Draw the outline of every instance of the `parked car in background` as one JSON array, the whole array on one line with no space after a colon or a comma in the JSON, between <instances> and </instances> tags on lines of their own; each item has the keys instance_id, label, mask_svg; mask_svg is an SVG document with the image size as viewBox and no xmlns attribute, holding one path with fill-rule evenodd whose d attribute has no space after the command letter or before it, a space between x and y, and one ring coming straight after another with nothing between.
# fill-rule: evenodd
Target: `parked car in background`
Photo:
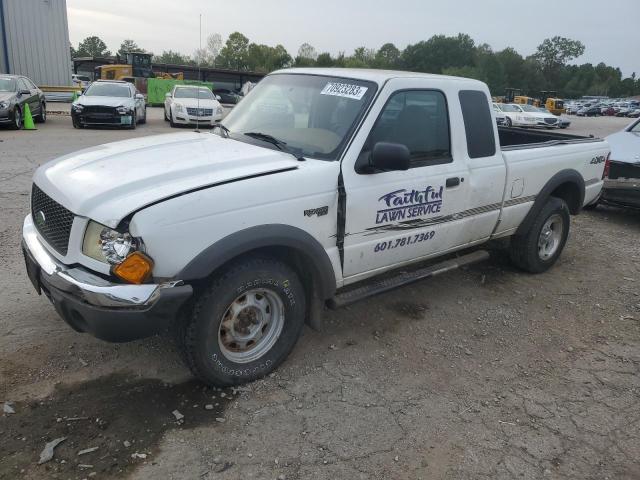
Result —
<instances>
[{"instance_id":1,"label":"parked car in background","mask_svg":"<svg viewBox=\"0 0 640 480\"><path fill-rule=\"evenodd\" d=\"M206 126L213 127L215 123L221 120L225 111L210 89L204 87L185 85L176 85L171 92L166 94L164 109L164 118L173 127L180 125L199 124Z\"/></svg>"},{"instance_id":2,"label":"parked car in background","mask_svg":"<svg viewBox=\"0 0 640 480\"><path fill-rule=\"evenodd\" d=\"M610 105L607 105L601 109L601 114L607 116L614 116L617 112L616 108Z\"/></svg>"},{"instance_id":3,"label":"parked car in background","mask_svg":"<svg viewBox=\"0 0 640 480\"><path fill-rule=\"evenodd\" d=\"M557 128L559 124L558 117L550 113L548 110L525 104L514 104L522 113L524 119L528 124L533 118L533 125L529 124L524 126L551 128Z\"/></svg>"},{"instance_id":4,"label":"parked car in background","mask_svg":"<svg viewBox=\"0 0 640 480\"><path fill-rule=\"evenodd\" d=\"M134 85L125 81L111 80L98 80L90 85L87 89L71 106L71 115L74 128L82 128L88 126L116 126L135 129L137 125L146 122L146 108L144 96L138 92Z\"/></svg>"},{"instance_id":5,"label":"parked car in background","mask_svg":"<svg viewBox=\"0 0 640 480\"><path fill-rule=\"evenodd\" d=\"M626 106L627 107L623 107L618 110L615 116L620 117L626 117L627 115L635 110L630 107Z\"/></svg>"},{"instance_id":6,"label":"parked car in background","mask_svg":"<svg viewBox=\"0 0 640 480\"><path fill-rule=\"evenodd\" d=\"M506 121L506 116L499 108L497 103L493 103L493 109L495 114L497 126L501 126L505 125Z\"/></svg>"},{"instance_id":7,"label":"parked car in background","mask_svg":"<svg viewBox=\"0 0 640 480\"><path fill-rule=\"evenodd\" d=\"M627 117L632 118L636 118L640 117L640 108L636 108L635 110L629 111L631 112L627 114Z\"/></svg>"},{"instance_id":8,"label":"parked car in background","mask_svg":"<svg viewBox=\"0 0 640 480\"><path fill-rule=\"evenodd\" d=\"M91 81L91 80L88 76L79 74L73 74L72 77L72 82L74 86L80 87L84 90L90 85Z\"/></svg>"},{"instance_id":9,"label":"parked car in background","mask_svg":"<svg viewBox=\"0 0 640 480\"><path fill-rule=\"evenodd\" d=\"M533 127L537 124L537 120L534 116L523 115L523 111L517 104L508 104L498 103L496 105L501 112L506 116L504 125L507 127L525 127L529 126Z\"/></svg>"},{"instance_id":10,"label":"parked car in background","mask_svg":"<svg viewBox=\"0 0 640 480\"><path fill-rule=\"evenodd\" d=\"M565 129L569 127L571 123L569 120L561 116L557 116L557 127L563 129ZM545 119L546 118L547 118L552 115L553 115L549 110L543 107L539 107L540 112L546 115Z\"/></svg>"},{"instance_id":11,"label":"parked car in background","mask_svg":"<svg viewBox=\"0 0 640 480\"><path fill-rule=\"evenodd\" d=\"M20 129L23 124L25 105L29 105L29 109L36 122L43 123L46 121L46 102L44 94L28 77L14 75L0 74L0 125L9 125L16 129Z\"/></svg>"},{"instance_id":12,"label":"parked car in background","mask_svg":"<svg viewBox=\"0 0 640 480\"><path fill-rule=\"evenodd\" d=\"M223 104L230 104L234 105L237 104L241 97L235 92L231 90L225 89L214 89L213 92L218 98L219 102Z\"/></svg>"},{"instance_id":13,"label":"parked car in background","mask_svg":"<svg viewBox=\"0 0 640 480\"><path fill-rule=\"evenodd\" d=\"M605 167L603 189L600 196L589 206L594 207L600 202L616 205L640 208L640 120L637 120L622 131L611 135L606 138L611 149L611 153Z\"/></svg>"},{"instance_id":14,"label":"parked car in background","mask_svg":"<svg viewBox=\"0 0 640 480\"><path fill-rule=\"evenodd\" d=\"M583 116L587 117L600 116L602 115L600 106L593 106L591 107L586 107L579 110L576 114L578 116Z\"/></svg>"}]
</instances>

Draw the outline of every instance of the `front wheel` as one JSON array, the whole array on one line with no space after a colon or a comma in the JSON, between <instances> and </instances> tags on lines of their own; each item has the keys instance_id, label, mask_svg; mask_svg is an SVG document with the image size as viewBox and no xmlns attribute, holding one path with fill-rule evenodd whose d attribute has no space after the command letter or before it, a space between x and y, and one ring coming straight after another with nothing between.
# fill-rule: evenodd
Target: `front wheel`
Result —
<instances>
[{"instance_id":1,"label":"front wheel","mask_svg":"<svg viewBox=\"0 0 640 480\"><path fill-rule=\"evenodd\" d=\"M208 287L197 300L192 313L183 330L181 345L187 364L195 376L208 385L221 386L237 385L258 379L273 371L289 354L298 340L304 324L305 312L305 292L296 272L282 262L267 257L251 257L237 262L213 279Z\"/></svg>"},{"instance_id":2,"label":"front wheel","mask_svg":"<svg viewBox=\"0 0 640 480\"><path fill-rule=\"evenodd\" d=\"M512 121L508 116L505 121L506 127L511 128L512 126Z\"/></svg>"},{"instance_id":3,"label":"front wheel","mask_svg":"<svg viewBox=\"0 0 640 480\"><path fill-rule=\"evenodd\" d=\"M564 200L554 197L550 197L539 213L526 233L522 235L516 235L512 237L510 247L510 256L513 263L520 268L531 273L543 273L553 266L559 257L567 241L570 225L570 216L568 206Z\"/></svg>"},{"instance_id":4,"label":"front wheel","mask_svg":"<svg viewBox=\"0 0 640 480\"><path fill-rule=\"evenodd\" d=\"M15 107L14 112L14 121L12 125L12 127L16 130L20 130L22 127L23 120L22 115L22 113L19 107Z\"/></svg>"}]
</instances>

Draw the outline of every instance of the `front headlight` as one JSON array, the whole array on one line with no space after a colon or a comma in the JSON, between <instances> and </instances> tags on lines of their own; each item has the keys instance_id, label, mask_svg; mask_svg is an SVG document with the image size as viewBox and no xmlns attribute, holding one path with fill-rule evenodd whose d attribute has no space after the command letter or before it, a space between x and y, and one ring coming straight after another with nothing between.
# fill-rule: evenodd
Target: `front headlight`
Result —
<instances>
[{"instance_id":1,"label":"front headlight","mask_svg":"<svg viewBox=\"0 0 640 480\"><path fill-rule=\"evenodd\" d=\"M5 101L0 101L0 109L4 109L8 108L9 104L9 102Z\"/></svg>"},{"instance_id":2,"label":"front headlight","mask_svg":"<svg viewBox=\"0 0 640 480\"><path fill-rule=\"evenodd\" d=\"M223 108L221 107L217 107L216 112L217 115L221 115L223 112Z\"/></svg>"},{"instance_id":3,"label":"front headlight","mask_svg":"<svg viewBox=\"0 0 640 480\"><path fill-rule=\"evenodd\" d=\"M123 262L129 254L140 249L141 245L141 241L132 236L127 232L119 232L91 220L86 227L83 243L83 253L87 256L104 263L108 263L112 265L117 265Z\"/></svg>"},{"instance_id":4,"label":"front headlight","mask_svg":"<svg viewBox=\"0 0 640 480\"><path fill-rule=\"evenodd\" d=\"M176 103L173 105L177 112L184 112L184 106L182 104Z\"/></svg>"},{"instance_id":5,"label":"front headlight","mask_svg":"<svg viewBox=\"0 0 640 480\"><path fill-rule=\"evenodd\" d=\"M80 104L72 104L72 109L78 112L81 112L84 108L84 106Z\"/></svg>"},{"instance_id":6,"label":"front headlight","mask_svg":"<svg viewBox=\"0 0 640 480\"><path fill-rule=\"evenodd\" d=\"M122 115L125 115L129 113L130 111L131 110L127 107L123 106L119 106L118 108L117 106L117 112Z\"/></svg>"}]
</instances>

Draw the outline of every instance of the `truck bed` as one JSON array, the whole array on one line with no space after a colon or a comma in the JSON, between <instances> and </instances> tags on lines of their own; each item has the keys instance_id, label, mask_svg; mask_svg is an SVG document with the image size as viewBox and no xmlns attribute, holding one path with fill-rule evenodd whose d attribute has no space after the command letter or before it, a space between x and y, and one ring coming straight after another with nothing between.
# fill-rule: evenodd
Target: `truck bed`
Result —
<instances>
[{"instance_id":1,"label":"truck bed","mask_svg":"<svg viewBox=\"0 0 640 480\"><path fill-rule=\"evenodd\" d=\"M592 142L601 140L591 136L587 137L563 133L553 130L544 130L517 128L499 127L498 129L500 144L502 150L511 150L523 148L528 148L549 146L559 144Z\"/></svg>"}]
</instances>

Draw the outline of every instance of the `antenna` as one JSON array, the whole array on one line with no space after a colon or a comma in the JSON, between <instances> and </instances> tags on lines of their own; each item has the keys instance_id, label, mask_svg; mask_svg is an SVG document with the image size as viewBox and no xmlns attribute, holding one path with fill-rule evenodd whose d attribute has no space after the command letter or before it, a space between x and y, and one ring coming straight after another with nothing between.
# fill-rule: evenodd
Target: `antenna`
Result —
<instances>
[{"instance_id":1,"label":"antenna","mask_svg":"<svg viewBox=\"0 0 640 480\"><path fill-rule=\"evenodd\" d=\"M201 82L201 72L202 50L202 14L199 14L199 44L198 67L198 84L196 85L197 95L196 125L196 132L200 133L199 129L200 107L200 87L199 83Z\"/></svg>"}]
</instances>

